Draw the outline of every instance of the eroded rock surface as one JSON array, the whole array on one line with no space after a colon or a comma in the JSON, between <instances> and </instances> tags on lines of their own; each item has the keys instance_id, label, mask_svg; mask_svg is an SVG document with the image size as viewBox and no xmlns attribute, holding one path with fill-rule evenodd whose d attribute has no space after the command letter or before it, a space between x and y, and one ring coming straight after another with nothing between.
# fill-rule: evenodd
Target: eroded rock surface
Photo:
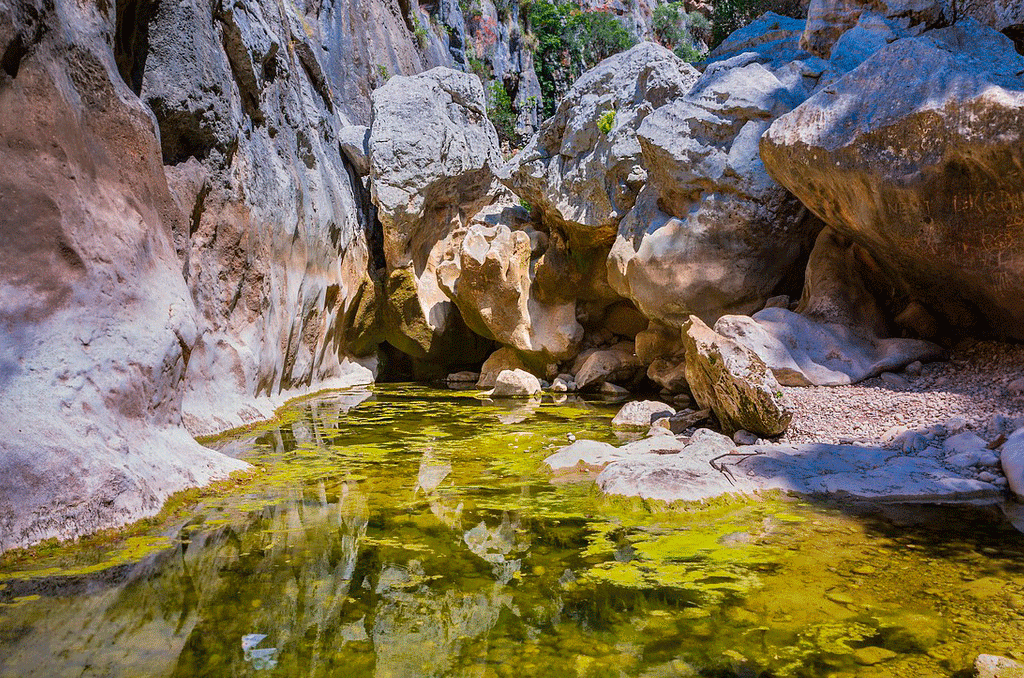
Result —
<instances>
[{"instance_id":1,"label":"eroded rock surface","mask_svg":"<svg viewBox=\"0 0 1024 678\"><path fill-rule=\"evenodd\" d=\"M888 371L896 371L915 361L938 360L946 354L941 347L927 341L897 338L881 339L861 333L847 325L835 323L822 323L785 309L770 307L751 316L724 316L715 324L715 331L738 342L752 351L770 368L779 383L789 386L834 386L855 383Z\"/></svg>"},{"instance_id":2,"label":"eroded rock surface","mask_svg":"<svg viewBox=\"0 0 1024 678\"><path fill-rule=\"evenodd\" d=\"M631 49L610 57L583 75L562 99L554 116L543 123L539 131L502 172L504 183L541 213L545 223L564 232L572 248L584 251L612 241L619 221L632 207L647 177L636 133L637 127L650 112L688 90L699 74L696 70L664 48L653 43L642 43Z\"/></svg>"},{"instance_id":3,"label":"eroded rock surface","mask_svg":"<svg viewBox=\"0 0 1024 678\"><path fill-rule=\"evenodd\" d=\"M916 304L934 316L945 333L989 334L1015 338L1024 337L1022 318L1022 243L1016 236L1022 203L1021 185L1024 162L1024 61L1008 38L969 19L954 26L893 42L773 124L761 141L761 155L770 173L840 234L858 244L872 256L882 276L893 281L894 296Z\"/></svg>"},{"instance_id":4,"label":"eroded rock surface","mask_svg":"<svg viewBox=\"0 0 1024 678\"><path fill-rule=\"evenodd\" d=\"M696 402L713 410L724 431L730 435L740 429L768 437L783 434L793 416L777 381L769 368L754 352L735 341L713 331L693 315L681 334L686 350L686 377Z\"/></svg>"},{"instance_id":5,"label":"eroded rock surface","mask_svg":"<svg viewBox=\"0 0 1024 678\"><path fill-rule=\"evenodd\" d=\"M181 392L202 323L182 275L171 236L184 222L167 188L151 115L122 80L104 37L113 31L112 21L93 4L71 4L55 12L52 6L35 8L36 25L22 25L22 51L0 43L5 60L0 86L0 255L0 394L3 404L3 434L0 438L0 552L51 537L68 538L154 514L171 493L246 468L247 464L199 446L181 425ZM6 25L0 38L11 39Z\"/></svg>"},{"instance_id":6,"label":"eroded rock surface","mask_svg":"<svg viewBox=\"0 0 1024 678\"><path fill-rule=\"evenodd\" d=\"M692 313L711 323L724 313L750 313L762 307L766 299L800 267L821 225L787 190L770 178L761 161L757 143L772 121L804 100L828 65L796 47L804 22L768 14L723 44L701 75L686 92L646 116L636 133L650 180L636 198L635 207L622 219L608 259L609 281L616 291L632 301L647 317L679 328Z\"/></svg>"},{"instance_id":7,"label":"eroded rock surface","mask_svg":"<svg viewBox=\"0 0 1024 678\"><path fill-rule=\"evenodd\" d=\"M467 230L453 235L437 271L440 288L455 302L468 326L476 333L510 347L531 362L543 365L564 360L575 355L584 330L576 320L576 303L559 299L560 295L536 293L534 272L537 260L546 250L549 238L533 229L528 214L522 207L499 204L484 209L470 224Z\"/></svg>"},{"instance_id":8,"label":"eroded rock surface","mask_svg":"<svg viewBox=\"0 0 1024 678\"><path fill-rule=\"evenodd\" d=\"M493 199L493 169L500 161L497 136L487 117L484 91L478 78L452 69L436 68L415 76L393 78L373 93L373 120L369 139L371 192L383 229L383 247L387 271L385 311L385 336L392 345L414 358L449 364L470 363L483 357L486 346L462 324L455 306L438 284L437 269L444 254L444 239Z\"/></svg>"}]
</instances>

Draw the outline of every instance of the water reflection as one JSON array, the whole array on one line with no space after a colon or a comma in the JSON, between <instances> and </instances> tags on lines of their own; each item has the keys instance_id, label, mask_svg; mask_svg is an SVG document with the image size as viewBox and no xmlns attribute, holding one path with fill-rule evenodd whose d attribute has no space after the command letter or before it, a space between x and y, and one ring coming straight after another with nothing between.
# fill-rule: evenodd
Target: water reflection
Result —
<instances>
[{"instance_id":1,"label":"water reflection","mask_svg":"<svg viewBox=\"0 0 1024 678\"><path fill-rule=\"evenodd\" d=\"M950 675L965 668L979 652L1011 653L1024 633L1023 545L1018 534L949 515L944 536L827 507L788 503L728 504L672 514L598 497L588 485L551 485L538 470L538 461L564 442L566 433L609 441L612 407L519 403L515 409L449 392L395 388L307 401L287 423L224 444L266 465L265 480L255 492L210 502L171 533L173 545L131 567L0 581L0 676L11 676L637 676L875 676ZM501 417L528 415L513 427L501 424Z\"/></svg>"}]
</instances>

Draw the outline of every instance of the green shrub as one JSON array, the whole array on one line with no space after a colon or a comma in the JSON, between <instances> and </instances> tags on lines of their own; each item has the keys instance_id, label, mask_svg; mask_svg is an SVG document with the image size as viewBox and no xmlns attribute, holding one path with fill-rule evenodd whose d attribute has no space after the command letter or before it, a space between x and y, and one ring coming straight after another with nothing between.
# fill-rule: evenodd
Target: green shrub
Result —
<instances>
[{"instance_id":1,"label":"green shrub","mask_svg":"<svg viewBox=\"0 0 1024 678\"><path fill-rule=\"evenodd\" d=\"M487 111L488 117L494 126L500 140L516 146L519 140L515 130L516 116L511 98L502 83L498 80L494 80L486 87L487 101Z\"/></svg>"},{"instance_id":2,"label":"green shrub","mask_svg":"<svg viewBox=\"0 0 1024 678\"><path fill-rule=\"evenodd\" d=\"M603 134L608 135L611 131L615 124L616 112L615 110L609 110L600 116L597 124L598 128Z\"/></svg>"},{"instance_id":3,"label":"green shrub","mask_svg":"<svg viewBox=\"0 0 1024 678\"><path fill-rule=\"evenodd\" d=\"M418 44L422 48L426 48L428 41L428 31L426 27L424 27L420 21L418 16L414 15L412 19L414 29L413 32Z\"/></svg>"},{"instance_id":4,"label":"green shrub","mask_svg":"<svg viewBox=\"0 0 1024 678\"><path fill-rule=\"evenodd\" d=\"M637 39L610 13L598 11L581 11L573 1L551 2L547 0L537 0L530 5L528 16L530 31L535 37L537 46L534 52L535 66L542 90L544 115L548 116L554 113L559 99L582 73L607 57L632 47Z\"/></svg>"},{"instance_id":5,"label":"green shrub","mask_svg":"<svg viewBox=\"0 0 1024 678\"><path fill-rule=\"evenodd\" d=\"M713 31L711 48L719 44L732 33L755 20L764 13L768 11L795 18L804 18L806 12L801 10L801 0L716 0L712 17Z\"/></svg>"}]
</instances>

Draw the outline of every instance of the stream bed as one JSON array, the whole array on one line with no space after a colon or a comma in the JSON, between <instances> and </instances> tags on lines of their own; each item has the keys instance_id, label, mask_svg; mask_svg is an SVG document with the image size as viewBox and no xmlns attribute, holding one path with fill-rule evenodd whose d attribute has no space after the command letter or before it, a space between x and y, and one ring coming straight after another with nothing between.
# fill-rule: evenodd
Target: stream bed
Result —
<instances>
[{"instance_id":1,"label":"stream bed","mask_svg":"<svg viewBox=\"0 0 1024 678\"><path fill-rule=\"evenodd\" d=\"M408 385L378 385L371 389L325 394L294 404L275 424L208 443L262 467L257 485L200 503L186 519L131 538L117 552L85 551L73 563L0 572L0 677L57 676L329 676L348 677L701 676L892 677L967 676L976 655L989 652L1024 660L1024 537L989 511L944 507L855 507L781 497L759 501L728 499L697 506L675 506L603 496L588 482L555 482L539 463L573 436L616 442L609 423L618 405L581 400L491 403L476 394Z\"/></svg>"}]
</instances>

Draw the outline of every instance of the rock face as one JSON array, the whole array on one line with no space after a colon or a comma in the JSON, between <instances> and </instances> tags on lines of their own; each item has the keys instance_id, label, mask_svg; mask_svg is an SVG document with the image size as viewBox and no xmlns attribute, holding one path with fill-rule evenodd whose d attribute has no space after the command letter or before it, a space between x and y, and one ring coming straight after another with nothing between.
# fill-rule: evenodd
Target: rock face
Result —
<instances>
[{"instance_id":1,"label":"rock face","mask_svg":"<svg viewBox=\"0 0 1024 678\"><path fill-rule=\"evenodd\" d=\"M115 32L111 20L92 3L35 7L4 4L0 13L19 20L0 29L0 53L5 55L0 85L0 258L0 385L4 435L0 437L0 552L51 537L71 537L155 513L169 494L248 466L196 444L181 425L181 390L202 323L182 275L171 234L187 227L167 188L151 115L122 80L103 36ZM33 20L22 24L22 12Z\"/></svg>"},{"instance_id":2,"label":"rock face","mask_svg":"<svg viewBox=\"0 0 1024 678\"><path fill-rule=\"evenodd\" d=\"M635 207L622 220L608 260L609 281L614 290L633 301L647 317L679 328L692 313L712 324L723 313L753 313L799 267L821 225L793 196L768 176L758 153L758 141L772 121L801 102L826 68L825 62L797 49L804 22L768 14L724 43L701 75L685 93L646 116L636 133L650 180L637 197Z\"/></svg>"},{"instance_id":3,"label":"rock face","mask_svg":"<svg viewBox=\"0 0 1024 678\"><path fill-rule=\"evenodd\" d=\"M867 15L874 15L900 27L921 29L954 22L967 18L972 18L1001 31L1019 26L1024 23L1024 4L1019 0L986 0L982 1L946 0L812 0L808 9L808 21L800 46L814 54L828 58L836 44L844 34Z\"/></svg>"},{"instance_id":4,"label":"rock face","mask_svg":"<svg viewBox=\"0 0 1024 678\"><path fill-rule=\"evenodd\" d=\"M375 228L359 176L361 164L338 141L351 126L335 93L359 86L356 73L330 69L333 55L318 44L337 32L338 15L332 10L304 14L293 6L267 2L220 9L208 3L147 3L136 17L121 13L113 53L123 79L155 115L167 183L182 216L174 225L174 240L185 279L200 316L197 341L190 345L183 406L186 424L194 434L205 434L268 417L284 399L310 389L373 379L370 371L351 365L346 356L369 355L374 344L372 321L359 312L373 296L369 276L374 267L370 250ZM398 25L384 25L373 29L397 38Z\"/></svg>"},{"instance_id":5,"label":"rock face","mask_svg":"<svg viewBox=\"0 0 1024 678\"><path fill-rule=\"evenodd\" d=\"M518 206L494 205L477 215L466 231L450 239L451 243L437 269L440 287L458 307L467 325L475 332L513 349L530 362L545 365L567 359L576 354L584 330L577 321L575 303L560 300L557 295L535 293L535 272L537 260L544 254L548 241L547 237L533 229L527 212Z\"/></svg>"},{"instance_id":6,"label":"rock face","mask_svg":"<svg viewBox=\"0 0 1024 678\"><path fill-rule=\"evenodd\" d=\"M465 64L469 42L504 81L512 68L531 69L514 16L501 20L497 40L488 26L466 26L457 2L444 0L433 10L387 0L304 6L258 1L243 4L126 2L90 4L0 0L0 139L3 265L0 269L0 397L12 408L11 431L0 444L0 550L51 536L70 537L154 513L169 493L245 466L196 445L188 434L205 434L264 418L286 399L309 390L372 380L374 349L384 338L383 298L419 301L414 275L383 281L382 233L366 184L370 163L371 92L397 73L414 73L438 64ZM513 88L524 102L537 88L533 73L524 73ZM534 107L526 106L522 125L535 123Z\"/></svg>"},{"instance_id":7,"label":"rock face","mask_svg":"<svg viewBox=\"0 0 1024 678\"><path fill-rule=\"evenodd\" d=\"M449 364L470 363L482 359L487 346L464 328L455 306L438 285L437 269L444 252L444 238L493 199L493 169L500 161L497 136L487 117L483 88L477 77L442 67L415 76L394 78L373 93L373 119L369 140L371 193L383 228L383 250L388 273L384 333L390 343L415 358Z\"/></svg>"},{"instance_id":8,"label":"rock face","mask_svg":"<svg viewBox=\"0 0 1024 678\"><path fill-rule=\"evenodd\" d=\"M881 276L893 282L895 298L933 315L942 331L1024 338L1024 308L1018 302L1024 292L1024 244L1016 237L1024 198L1021 189L1024 160L1024 60L1006 37L969 19L954 26L895 41L876 52L857 67L775 122L761 141L761 155L770 173L835 230L870 253Z\"/></svg>"},{"instance_id":9,"label":"rock face","mask_svg":"<svg viewBox=\"0 0 1024 678\"><path fill-rule=\"evenodd\" d=\"M641 43L630 50L609 57L579 79L561 101L554 116L546 121L526 146L502 171L502 181L518 195L539 211L545 224L562 232L573 250L585 251L612 241L621 218L632 208L638 192L647 179L636 134L637 127L652 110L685 93L697 78L697 71L666 49L652 43Z\"/></svg>"},{"instance_id":10,"label":"rock face","mask_svg":"<svg viewBox=\"0 0 1024 678\"><path fill-rule=\"evenodd\" d=\"M733 340L717 334L694 315L683 329L682 336L686 352L686 376L696 402L713 410L722 427L729 435L741 429L767 437L782 434L790 423L792 416L778 383L770 370L756 354Z\"/></svg>"}]
</instances>

